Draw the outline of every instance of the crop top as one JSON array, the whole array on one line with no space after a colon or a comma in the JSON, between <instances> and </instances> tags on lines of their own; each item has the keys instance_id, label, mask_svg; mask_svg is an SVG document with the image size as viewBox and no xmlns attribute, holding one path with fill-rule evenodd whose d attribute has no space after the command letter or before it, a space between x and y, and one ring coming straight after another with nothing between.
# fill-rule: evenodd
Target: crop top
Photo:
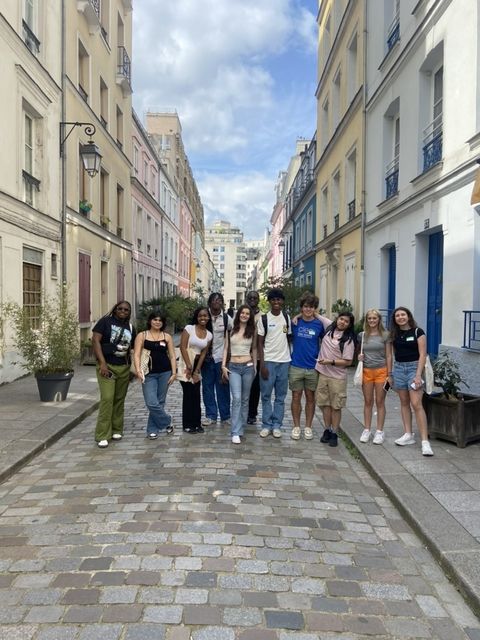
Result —
<instances>
[{"instance_id":1,"label":"crop top","mask_svg":"<svg viewBox=\"0 0 480 640\"><path fill-rule=\"evenodd\" d=\"M252 347L252 342L253 338L247 338L241 337L239 333L231 334L230 341L230 350L231 356L237 357L240 356L246 356L250 355Z\"/></svg>"}]
</instances>

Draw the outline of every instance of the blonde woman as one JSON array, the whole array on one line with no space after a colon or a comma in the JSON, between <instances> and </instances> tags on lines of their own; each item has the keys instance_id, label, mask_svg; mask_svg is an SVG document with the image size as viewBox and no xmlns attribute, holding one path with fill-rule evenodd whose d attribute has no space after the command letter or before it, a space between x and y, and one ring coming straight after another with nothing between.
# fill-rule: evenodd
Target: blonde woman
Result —
<instances>
[{"instance_id":1,"label":"blonde woman","mask_svg":"<svg viewBox=\"0 0 480 640\"><path fill-rule=\"evenodd\" d=\"M360 437L360 442L366 443L370 440L373 408L375 403L377 414L376 432L373 439L373 444L383 444L385 437L384 431L385 413L385 400L386 392L384 387L392 362L391 353L387 348L389 334L384 328L380 312L376 309L370 309L365 313L364 330L358 334L358 343L362 345L361 352L358 357L359 361L363 361L363 382L362 387L364 398L364 429Z\"/></svg>"}]
</instances>

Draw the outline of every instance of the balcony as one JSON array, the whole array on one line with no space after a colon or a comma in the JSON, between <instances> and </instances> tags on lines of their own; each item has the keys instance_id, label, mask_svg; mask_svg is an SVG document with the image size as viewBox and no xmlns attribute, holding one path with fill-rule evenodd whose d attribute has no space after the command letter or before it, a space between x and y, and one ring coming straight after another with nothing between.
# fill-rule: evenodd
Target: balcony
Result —
<instances>
[{"instance_id":1,"label":"balcony","mask_svg":"<svg viewBox=\"0 0 480 640\"><path fill-rule=\"evenodd\" d=\"M27 46L31 52L31 53L35 55L39 53L40 49L40 42L30 27L25 20L22 20L23 32L24 41Z\"/></svg>"},{"instance_id":2,"label":"balcony","mask_svg":"<svg viewBox=\"0 0 480 640\"><path fill-rule=\"evenodd\" d=\"M353 220L356 214L356 204L355 200L350 201L347 206L348 212L348 219L349 221Z\"/></svg>"},{"instance_id":3,"label":"balcony","mask_svg":"<svg viewBox=\"0 0 480 640\"><path fill-rule=\"evenodd\" d=\"M464 318L464 331L462 348L463 348L480 353L480 311L468 310L463 310Z\"/></svg>"},{"instance_id":4,"label":"balcony","mask_svg":"<svg viewBox=\"0 0 480 640\"><path fill-rule=\"evenodd\" d=\"M336 214L334 217L334 231L336 231L338 230L340 225L339 222L339 214Z\"/></svg>"},{"instance_id":5,"label":"balcony","mask_svg":"<svg viewBox=\"0 0 480 640\"><path fill-rule=\"evenodd\" d=\"M100 30L101 26L100 17L100 0L77 0L77 10L83 13L89 28L90 35Z\"/></svg>"},{"instance_id":6,"label":"balcony","mask_svg":"<svg viewBox=\"0 0 480 640\"><path fill-rule=\"evenodd\" d=\"M423 173L442 160L443 144L442 113L441 113L424 129L423 136Z\"/></svg>"},{"instance_id":7,"label":"balcony","mask_svg":"<svg viewBox=\"0 0 480 640\"><path fill-rule=\"evenodd\" d=\"M399 165L399 159L397 156L386 168L385 178L386 190L386 198L387 200L394 196L398 194L398 187Z\"/></svg>"},{"instance_id":8,"label":"balcony","mask_svg":"<svg viewBox=\"0 0 480 640\"><path fill-rule=\"evenodd\" d=\"M388 30L387 35L387 52L389 52L393 47L400 39L400 21L399 14L397 13Z\"/></svg>"},{"instance_id":9,"label":"balcony","mask_svg":"<svg viewBox=\"0 0 480 640\"><path fill-rule=\"evenodd\" d=\"M127 52L124 46L118 46L117 63L117 71L116 82L121 87L124 98L132 93L131 80L131 62Z\"/></svg>"}]
</instances>

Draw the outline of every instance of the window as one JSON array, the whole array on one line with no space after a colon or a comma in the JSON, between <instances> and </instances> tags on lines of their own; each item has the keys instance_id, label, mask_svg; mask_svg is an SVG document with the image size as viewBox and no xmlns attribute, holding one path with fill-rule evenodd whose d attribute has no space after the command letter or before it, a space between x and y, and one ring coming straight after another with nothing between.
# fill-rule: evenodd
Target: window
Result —
<instances>
[{"instance_id":1,"label":"window","mask_svg":"<svg viewBox=\"0 0 480 640\"><path fill-rule=\"evenodd\" d=\"M433 119L424 130L423 143L423 170L425 171L436 164L441 161L443 148L443 65L433 73L431 92L432 96L431 102L432 106L431 116Z\"/></svg>"},{"instance_id":2,"label":"window","mask_svg":"<svg viewBox=\"0 0 480 640\"><path fill-rule=\"evenodd\" d=\"M42 301L42 280L43 252L26 247L23 247L23 307L28 317L33 328L39 328L39 312Z\"/></svg>"},{"instance_id":3,"label":"window","mask_svg":"<svg viewBox=\"0 0 480 640\"><path fill-rule=\"evenodd\" d=\"M346 255L344 264L345 270L345 295L346 299L350 301L353 307L355 304L355 269L356 265L355 260L355 254Z\"/></svg>"},{"instance_id":4,"label":"window","mask_svg":"<svg viewBox=\"0 0 480 640\"><path fill-rule=\"evenodd\" d=\"M123 147L123 114L121 110L117 104L116 111L116 141L119 148L122 149Z\"/></svg>"},{"instance_id":5,"label":"window","mask_svg":"<svg viewBox=\"0 0 480 640\"><path fill-rule=\"evenodd\" d=\"M347 219L352 220L356 214L356 204L355 200L356 188L356 150L353 150L347 158L346 171L346 189L347 211Z\"/></svg>"},{"instance_id":6,"label":"window","mask_svg":"<svg viewBox=\"0 0 480 640\"><path fill-rule=\"evenodd\" d=\"M137 173L138 175L139 167L139 152L138 147L134 145L133 148L133 161L135 173Z\"/></svg>"},{"instance_id":7,"label":"window","mask_svg":"<svg viewBox=\"0 0 480 640\"><path fill-rule=\"evenodd\" d=\"M109 217L109 176L107 172L101 167L100 176L100 219L104 219Z\"/></svg>"},{"instance_id":8,"label":"window","mask_svg":"<svg viewBox=\"0 0 480 640\"><path fill-rule=\"evenodd\" d=\"M89 82L89 56L87 50L80 40L78 43L78 89L81 95L85 102L88 102Z\"/></svg>"},{"instance_id":9,"label":"window","mask_svg":"<svg viewBox=\"0 0 480 640\"><path fill-rule=\"evenodd\" d=\"M101 29L101 33L106 42L108 42L109 25L110 7L110 0L101 0L100 7L100 15Z\"/></svg>"},{"instance_id":10,"label":"window","mask_svg":"<svg viewBox=\"0 0 480 640\"><path fill-rule=\"evenodd\" d=\"M332 97L332 123L333 131L335 131L337 127L340 120L340 113L341 107L340 103L341 93L341 69L339 68L333 80Z\"/></svg>"},{"instance_id":11,"label":"window","mask_svg":"<svg viewBox=\"0 0 480 640\"><path fill-rule=\"evenodd\" d=\"M117 224L116 235L121 238L123 236L124 220L124 190L121 185L117 184L117 188L116 207Z\"/></svg>"},{"instance_id":12,"label":"window","mask_svg":"<svg viewBox=\"0 0 480 640\"><path fill-rule=\"evenodd\" d=\"M385 0L385 17L387 28L386 40L387 54L400 39L400 0Z\"/></svg>"},{"instance_id":13,"label":"window","mask_svg":"<svg viewBox=\"0 0 480 640\"><path fill-rule=\"evenodd\" d=\"M321 151L323 151L327 145L330 136L329 131L329 102L327 97L322 106L322 126L321 130L322 134L322 142Z\"/></svg>"},{"instance_id":14,"label":"window","mask_svg":"<svg viewBox=\"0 0 480 640\"><path fill-rule=\"evenodd\" d=\"M23 134L24 142L24 148L23 169L22 173L24 190L23 198L26 203L31 206L35 206L36 194L39 190L40 184L40 180L34 176L36 170L35 163L35 119L29 114L24 111L24 130Z\"/></svg>"},{"instance_id":15,"label":"window","mask_svg":"<svg viewBox=\"0 0 480 640\"><path fill-rule=\"evenodd\" d=\"M334 222L334 230L338 229L340 225L340 215L339 217L340 209L340 171L338 171L333 175L332 196L332 211Z\"/></svg>"},{"instance_id":16,"label":"window","mask_svg":"<svg viewBox=\"0 0 480 640\"><path fill-rule=\"evenodd\" d=\"M388 199L394 196L398 193L400 152L400 103L398 98L392 102L385 115L385 125L384 129L386 138L386 146L387 154L385 160L386 165L385 172L385 198Z\"/></svg>"},{"instance_id":17,"label":"window","mask_svg":"<svg viewBox=\"0 0 480 640\"><path fill-rule=\"evenodd\" d=\"M40 41L36 35L37 29L36 1L32 0L24 0L24 17L22 22L24 42L33 54L36 55L40 50Z\"/></svg>"},{"instance_id":18,"label":"window","mask_svg":"<svg viewBox=\"0 0 480 640\"><path fill-rule=\"evenodd\" d=\"M108 89L106 84L102 78L100 78L100 119L104 128L107 128L108 120Z\"/></svg>"},{"instance_id":19,"label":"window","mask_svg":"<svg viewBox=\"0 0 480 640\"><path fill-rule=\"evenodd\" d=\"M348 104L352 101L358 88L357 79L357 62L358 58L357 49L357 42L358 38L356 32L351 40L347 50L347 60L348 78L347 82L348 100Z\"/></svg>"},{"instance_id":20,"label":"window","mask_svg":"<svg viewBox=\"0 0 480 640\"><path fill-rule=\"evenodd\" d=\"M55 253L51 253L51 278L56 279L58 276L58 265L57 254Z\"/></svg>"}]
</instances>

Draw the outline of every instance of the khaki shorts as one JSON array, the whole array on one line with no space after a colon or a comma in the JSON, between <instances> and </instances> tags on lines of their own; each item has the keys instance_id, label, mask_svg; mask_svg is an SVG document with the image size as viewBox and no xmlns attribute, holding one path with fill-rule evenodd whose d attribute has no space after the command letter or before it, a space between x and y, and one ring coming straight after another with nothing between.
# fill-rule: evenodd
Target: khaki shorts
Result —
<instances>
[{"instance_id":1,"label":"khaki shorts","mask_svg":"<svg viewBox=\"0 0 480 640\"><path fill-rule=\"evenodd\" d=\"M316 404L320 407L329 406L336 410L340 410L346 406L347 390L347 379L336 379L320 374L319 376L316 393Z\"/></svg>"},{"instance_id":2,"label":"khaki shorts","mask_svg":"<svg viewBox=\"0 0 480 640\"><path fill-rule=\"evenodd\" d=\"M316 391L319 373L314 369L305 369L293 366L290 366L289 373L289 387L291 391L301 391L306 390Z\"/></svg>"}]
</instances>

